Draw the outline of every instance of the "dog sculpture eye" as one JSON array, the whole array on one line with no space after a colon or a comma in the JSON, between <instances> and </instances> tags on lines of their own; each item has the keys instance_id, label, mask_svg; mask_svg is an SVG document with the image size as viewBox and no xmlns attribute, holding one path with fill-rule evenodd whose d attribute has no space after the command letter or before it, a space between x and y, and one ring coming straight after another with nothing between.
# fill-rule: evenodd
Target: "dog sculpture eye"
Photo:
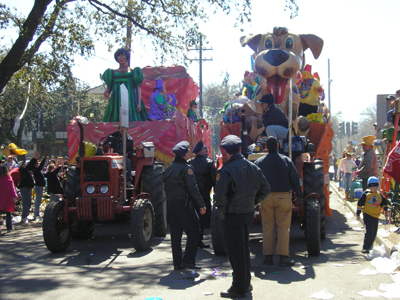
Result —
<instances>
[{"instance_id":1,"label":"dog sculpture eye","mask_svg":"<svg viewBox=\"0 0 400 300\"><path fill-rule=\"evenodd\" d=\"M272 41L269 39L268 38L265 42L265 48L267 49L271 49L272 47Z\"/></svg>"},{"instance_id":2,"label":"dog sculpture eye","mask_svg":"<svg viewBox=\"0 0 400 300\"><path fill-rule=\"evenodd\" d=\"M292 38L288 38L286 41L285 46L286 49L292 49L293 47L293 40Z\"/></svg>"}]
</instances>

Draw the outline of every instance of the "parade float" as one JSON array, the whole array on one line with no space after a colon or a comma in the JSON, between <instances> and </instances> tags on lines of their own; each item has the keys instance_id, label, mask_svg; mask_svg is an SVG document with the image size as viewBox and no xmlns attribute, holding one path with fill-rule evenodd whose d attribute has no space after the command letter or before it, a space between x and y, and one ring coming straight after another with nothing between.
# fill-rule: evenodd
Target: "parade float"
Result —
<instances>
[{"instance_id":1,"label":"parade float","mask_svg":"<svg viewBox=\"0 0 400 300\"><path fill-rule=\"evenodd\" d=\"M95 222L102 222L120 218L129 220L133 247L138 251L144 251L150 248L154 236L164 237L166 235L167 223L166 201L162 177L165 166L170 164L174 156L171 148L179 142L185 140L190 142L190 152L200 139L206 146L210 147L210 129L208 123L202 118L186 117L191 102L198 96L199 88L183 67L178 66L170 67L146 67L142 69L143 77L140 91L132 96L143 99L139 117L147 116L147 112L151 109L150 99L155 90L156 82L161 80L168 96L169 109L162 119L129 122L127 115L133 115L121 105L121 122L106 122L95 124L80 116L75 117L67 127L69 154L71 166L68 171L63 195L58 195L60 201L51 202L46 209L43 222L43 235L46 246L53 254L67 251L72 238L81 239L88 239L92 237ZM141 73L136 67L132 71L118 74L115 80L111 78L105 89L110 95L109 87L116 83L117 87L112 89L111 101L128 103L134 109L138 108L138 100L132 105L131 99L122 95L137 90L137 86L129 86L134 81L122 83L132 73L136 76ZM124 159L125 149L123 155L116 153L104 141L112 133L117 132L119 126L133 138L134 150L128 161ZM115 105L108 105L105 116L116 119ZM128 162L131 167L132 180L127 185L126 166ZM109 68L104 74L112 73ZM115 95L120 95L120 99L116 99ZM124 86L129 87L124 93Z\"/></svg>"},{"instance_id":2,"label":"parade float","mask_svg":"<svg viewBox=\"0 0 400 300\"><path fill-rule=\"evenodd\" d=\"M241 45L250 47L254 52L254 72L258 75L258 80L248 80L249 75L245 74L246 89L253 95L238 109L236 99L223 109L233 111L237 115L236 122L234 118L223 118L220 135L221 139L230 134L234 134L242 138L242 152L250 161L254 161L266 153L265 140L262 136L265 131L262 121L262 109L258 102L264 94L273 94L276 105L285 113L289 121L289 139L279 140L279 151L292 159L302 181L304 196L304 201L300 206L296 205L296 195L293 195L293 215L299 216L306 236L307 248L309 255L320 255L321 241L326 236L325 217L332 214L329 205L329 157L332 147L333 132L327 110L311 107L314 113L299 115L299 109L303 103L311 103L315 106L315 96L318 104L324 95L318 79L310 75L311 67L307 68L304 73L305 61L304 51L310 49L315 59L319 57L323 47L323 40L316 35L308 34L296 34L283 27L275 27L271 33L244 36L240 39ZM226 249L223 242L221 228L217 212L213 211L213 245L215 254L226 254ZM227 160L226 152L221 148L223 161ZM256 212L256 219L261 218Z\"/></svg>"}]
</instances>

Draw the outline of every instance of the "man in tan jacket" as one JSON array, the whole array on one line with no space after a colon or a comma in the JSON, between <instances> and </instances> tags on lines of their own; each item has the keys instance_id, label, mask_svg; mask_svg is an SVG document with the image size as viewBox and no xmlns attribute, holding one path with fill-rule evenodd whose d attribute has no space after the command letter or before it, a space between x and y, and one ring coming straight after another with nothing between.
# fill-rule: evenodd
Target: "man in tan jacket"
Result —
<instances>
[{"instance_id":1,"label":"man in tan jacket","mask_svg":"<svg viewBox=\"0 0 400 300\"><path fill-rule=\"evenodd\" d=\"M370 135L363 137L363 141L361 144L363 148L364 154L358 167L357 172L358 176L362 179L362 184L364 192L367 188L368 182L368 178L372 176L377 176L379 165L377 156L373 148L373 142L376 137Z\"/></svg>"}]
</instances>

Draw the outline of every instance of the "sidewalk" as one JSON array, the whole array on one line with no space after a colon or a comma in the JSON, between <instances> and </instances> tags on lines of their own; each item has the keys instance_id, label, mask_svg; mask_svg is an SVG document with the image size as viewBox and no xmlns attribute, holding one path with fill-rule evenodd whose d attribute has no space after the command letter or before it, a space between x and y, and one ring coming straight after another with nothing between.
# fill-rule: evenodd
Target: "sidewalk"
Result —
<instances>
[{"instance_id":1,"label":"sidewalk","mask_svg":"<svg viewBox=\"0 0 400 300\"><path fill-rule=\"evenodd\" d=\"M389 255L393 252L397 251L397 259L400 259L400 251L398 251L398 247L400 247L400 231L395 232L390 230L392 227L393 229L398 228L392 224L388 224L390 225L386 228L389 230L389 235L386 239L378 234L376 240L376 242L380 245L384 244L387 254ZM339 183L331 181L330 183L330 187L333 192L335 192L343 203L345 205L349 208L352 213L356 216L357 204L357 200L349 200L345 201L345 196L342 188L339 192L337 185ZM382 213L380 220L384 221L385 219ZM385 227L383 225L379 225L378 230ZM363 221L361 217L361 222L364 227ZM396 247L397 244L397 249Z\"/></svg>"}]
</instances>

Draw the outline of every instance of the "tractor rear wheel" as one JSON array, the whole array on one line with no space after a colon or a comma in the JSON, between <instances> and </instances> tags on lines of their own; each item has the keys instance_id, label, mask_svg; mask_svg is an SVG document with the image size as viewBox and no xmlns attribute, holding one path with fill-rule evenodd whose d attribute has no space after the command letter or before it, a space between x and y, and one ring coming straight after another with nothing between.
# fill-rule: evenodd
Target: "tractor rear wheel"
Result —
<instances>
[{"instance_id":1,"label":"tractor rear wheel","mask_svg":"<svg viewBox=\"0 0 400 300\"><path fill-rule=\"evenodd\" d=\"M311 193L315 193L319 195L320 199L320 230L321 240L325 239L326 235L326 226L325 205L324 182L323 163L321 160L317 160L313 163L304 163L303 172L304 196L304 198Z\"/></svg>"},{"instance_id":2,"label":"tractor rear wheel","mask_svg":"<svg viewBox=\"0 0 400 300\"><path fill-rule=\"evenodd\" d=\"M308 254L311 256L319 256L321 247L320 230L320 207L319 203L317 199L309 199L305 201L306 216L305 225L305 232L307 247Z\"/></svg>"},{"instance_id":3,"label":"tractor rear wheel","mask_svg":"<svg viewBox=\"0 0 400 300\"><path fill-rule=\"evenodd\" d=\"M50 202L45 211L43 221L43 235L45 244L50 251L54 253L58 253L65 252L68 248L71 240L70 231L69 227L67 223L63 221L64 213L63 211L65 203L64 201L54 201Z\"/></svg>"},{"instance_id":4,"label":"tractor rear wheel","mask_svg":"<svg viewBox=\"0 0 400 300\"><path fill-rule=\"evenodd\" d=\"M212 238L212 242L213 248L215 255L226 255L227 253L227 249L225 241L223 232L222 221L215 206L213 206L212 211L211 219L211 223L212 231L211 230Z\"/></svg>"},{"instance_id":5,"label":"tractor rear wheel","mask_svg":"<svg viewBox=\"0 0 400 300\"><path fill-rule=\"evenodd\" d=\"M75 203L77 197L80 197L82 194L80 182L80 168L75 168L77 167L73 165L69 167L66 180L65 187L64 195L65 195L67 199L73 203Z\"/></svg>"},{"instance_id":6,"label":"tractor rear wheel","mask_svg":"<svg viewBox=\"0 0 400 300\"><path fill-rule=\"evenodd\" d=\"M154 234L154 222L155 220L153 207L151 203L148 199L137 199L134 204L131 214L130 226L133 244L133 247L138 251L144 251L150 249L152 241Z\"/></svg>"},{"instance_id":7,"label":"tractor rear wheel","mask_svg":"<svg viewBox=\"0 0 400 300\"><path fill-rule=\"evenodd\" d=\"M143 179L143 192L149 193L150 195L151 202L153 206L155 215L155 226L154 235L158 237L165 237L167 232L167 201L164 190L163 175L164 166L163 162L155 161L152 167L145 167L143 171L144 172Z\"/></svg>"}]
</instances>

